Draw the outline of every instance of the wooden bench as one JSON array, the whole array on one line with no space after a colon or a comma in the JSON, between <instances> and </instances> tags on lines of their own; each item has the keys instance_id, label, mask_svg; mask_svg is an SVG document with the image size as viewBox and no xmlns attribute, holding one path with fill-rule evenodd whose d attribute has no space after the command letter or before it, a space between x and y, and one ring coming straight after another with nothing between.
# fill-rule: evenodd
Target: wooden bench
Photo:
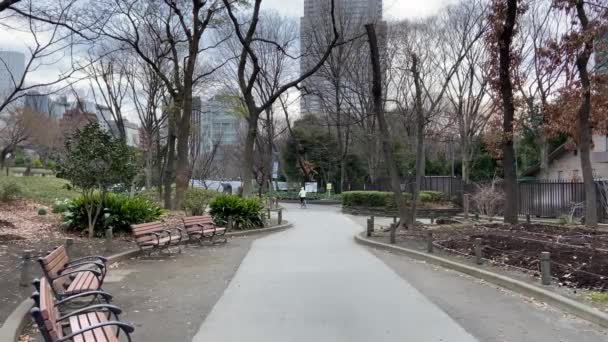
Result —
<instances>
[{"instance_id":1,"label":"wooden bench","mask_svg":"<svg viewBox=\"0 0 608 342\"><path fill-rule=\"evenodd\" d=\"M138 246L142 252L148 252L149 257L154 250L163 251L169 251L170 246L177 246L181 254L181 249L179 246L184 237L181 229L177 228L168 229L162 222L152 222L143 224L131 225L132 232Z\"/></svg>"},{"instance_id":2,"label":"wooden bench","mask_svg":"<svg viewBox=\"0 0 608 342\"><path fill-rule=\"evenodd\" d=\"M56 297L62 298L85 292L100 290L107 271L106 258L98 256L93 256L77 259L70 261L64 246L60 246L45 256L38 259L44 275L49 281Z\"/></svg>"},{"instance_id":3,"label":"wooden bench","mask_svg":"<svg viewBox=\"0 0 608 342\"><path fill-rule=\"evenodd\" d=\"M212 243L215 243L215 237L223 237L220 242L227 242L226 233L227 229L223 227L219 227L215 225L211 217L207 215L205 216L198 216L186 217L182 219L186 233L191 240L196 240L201 244L205 239Z\"/></svg>"},{"instance_id":4,"label":"wooden bench","mask_svg":"<svg viewBox=\"0 0 608 342\"><path fill-rule=\"evenodd\" d=\"M37 304L31 311L31 315L36 323L45 342L61 342L65 341L82 342L115 342L120 341L121 333L131 342L130 334L135 330L132 326L119 320L120 308L109 304L100 304L87 307L62 315L57 307L51 286L46 278L42 278L39 283L40 289L32 295Z\"/></svg>"}]
</instances>

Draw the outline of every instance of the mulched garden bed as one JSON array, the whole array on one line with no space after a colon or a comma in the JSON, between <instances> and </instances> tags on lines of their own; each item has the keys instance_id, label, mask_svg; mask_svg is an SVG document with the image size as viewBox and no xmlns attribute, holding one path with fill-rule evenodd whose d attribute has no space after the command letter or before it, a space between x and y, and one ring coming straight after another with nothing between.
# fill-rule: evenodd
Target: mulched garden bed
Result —
<instances>
[{"instance_id":1,"label":"mulched garden bed","mask_svg":"<svg viewBox=\"0 0 608 342\"><path fill-rule=\"evenodd\" d=\"M31 295L33 291L33 286L20 287L19 282L23 251L31 249L33 261L31 267L34 275L38 274L39 268L35 261L37 257L45 254L57 246L65 243L66 238L75 239L72 248L73 257L79 257L89 255L105 255L105 241L101 239L92 239L82 238L77 235L64 233L60 228L60 216L50 213L46 215L38 215L39 204L29 201L20 200L9 203L0 203L0 325L21 301ZM113 246L115 253L134 248L135 244L125 237L115 239Z\"/></svg>"},{"instance_id":2,"label":"mulched garden bed","mask_svg":"<svg viewBox=\"0 0 608 342\"><path fill-rule=\"evenodd\" d=\"M474 242L476 238L482 238L482 256L494 264L512 267L539 277L539 258L541 252L551 252L551 272L560 285L574 288L601 291L608 291L608 233L582 227L571 227L540 224L520 224L511 226L503 224L480 224L433 228L433 235L436 241L436 246L461 255L474 256ZM404 243L409 240L419 240L425 237L420 231L401 231L397 237Z\"/></svg>"}]
</instances>

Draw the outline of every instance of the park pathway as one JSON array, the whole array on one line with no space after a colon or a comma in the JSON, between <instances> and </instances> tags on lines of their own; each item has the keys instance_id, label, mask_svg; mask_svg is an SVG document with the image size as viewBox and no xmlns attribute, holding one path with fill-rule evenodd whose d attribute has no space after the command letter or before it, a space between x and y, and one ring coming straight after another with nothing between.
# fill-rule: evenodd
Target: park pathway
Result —
<instances>
[{"instance_id":1,"label":"park pathway","mask_svg":"<svg viewBox=\"0 0 608 342\"><path fill-rule=\"evenodd\" d=\"M439 341L462 342L477 341L449 316L372 254L353 242L353 235L361 230L360 226L333 208L317 207L305 210L289 205L287 216L295 228L256 241L221 298L203 323L193 341L198 342L220 341L225 342L293 342L386 341Z\"/></svg>"}]
</instances>

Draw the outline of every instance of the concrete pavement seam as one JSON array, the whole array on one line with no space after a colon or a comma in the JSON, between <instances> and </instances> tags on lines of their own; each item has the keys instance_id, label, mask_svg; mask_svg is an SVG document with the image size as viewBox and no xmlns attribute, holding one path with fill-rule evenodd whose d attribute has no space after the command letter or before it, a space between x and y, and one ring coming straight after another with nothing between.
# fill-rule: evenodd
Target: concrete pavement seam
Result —
<instances>
[{"instance_id":1,"label":"concrete pavement seam","mask_svg":"<svg viewBox=\"0 0 608 342\"><path fill-rule=\"evenodd\" d=\"M440 257L410 249L379 242L368 239L362 236L365 233L361 233L354 236L355 241L360 244L388 251L396 252L401 254L431 263L442 267L460 272L486 281L510 290L542 301L576 316L604 327L608 327L608 314L604 313L599 310L575 301L571 299L530 284L498 274L456 262Z\"/></svg>"}]
</instances>

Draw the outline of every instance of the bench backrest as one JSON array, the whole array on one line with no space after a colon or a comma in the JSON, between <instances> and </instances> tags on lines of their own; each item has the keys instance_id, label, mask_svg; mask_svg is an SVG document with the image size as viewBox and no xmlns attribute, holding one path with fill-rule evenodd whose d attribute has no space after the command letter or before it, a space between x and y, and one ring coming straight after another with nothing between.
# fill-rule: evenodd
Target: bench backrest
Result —
<instances>
[{"instance_id":1,"label":"bench backrest","mask_svg":"<svg viewBox=\"0 0 608 342\"><path fill-rule=\"evenodd\" d=\"M203 216L196 216L186 217L182 219L185 228L187 232L192 230L196 231L200 231L200 226L212 228L216 227L215 226L212 217L208 215Z\"/></svg>"},{"instance_id":2,"label":"bench backrest","mask_svg":"<svg viewBox=\"0 0 608 342\"><path fill-rule=\"evenodd\" d=\"M33 310L33 314L41 332L46 340L56 341L63 337L61 326L57 321L59 317L59 313L55 305L55 299L49 282L46 277L41 277L38 296L39 296L38 302L39 306L38 311Z\"/></svg>"},{"instance_id":3,"label":"bench backrest","mask_svg":"<svg viewBox=\"0 0 608 342\"><path fill-rule=\"evenodd\" d=\"M143 224L131 225L132 232L138 244L144 243L155 239L150 233L157 233L162 231L166 229L163 222L155 222L145 223Z\"/></svg>"},{"instance_id":4,"label":"bench backrest","mask_svg":"<svg viewBox=\"0 0 608 342\"><path fill-rule=\"evenodd\" d=\"M69 260L65 247L63 245L56 248L44 257L39 258L38 260L43 270L44 275L50 279L56 278L65 267ZM67 279L64 277L56 279L53 284L55 289L63 289Z\"/></svg>"}]
</instances>

